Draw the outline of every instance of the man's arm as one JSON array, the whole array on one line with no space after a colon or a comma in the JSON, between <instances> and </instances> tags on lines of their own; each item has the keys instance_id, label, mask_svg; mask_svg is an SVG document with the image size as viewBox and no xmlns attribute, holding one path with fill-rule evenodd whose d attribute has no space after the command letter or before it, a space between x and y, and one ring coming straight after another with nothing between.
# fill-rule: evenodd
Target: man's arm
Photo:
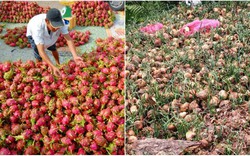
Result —
<instances>
[{"instance_id":1,"label":"man's arm","mask_svg":"<svg viewBox=\"0 0 250 156\"><path fill-rule=\"evenodd\" d=\"M69 49L72 54L75 61L79 60L83 60L76 54L76 48L74 44L74 42L70 36L68 35L70 34L64 34L64 38L66 39Z\"/></svg>"},{"instance_id":2,"label":"man's arm","mask_svg":"<svg viewBox=\"0 0 250 156\"><path fill-rule=\"evenodd\" d=\"M60 76L60 72L58 68L53 65L53 64L47 55L44 50L44 45L42 44L38 44L37 47L39 54L42 58L43 60L44 61L51 67L53 72L56 76Z\"/></svg>"}]
</instances>

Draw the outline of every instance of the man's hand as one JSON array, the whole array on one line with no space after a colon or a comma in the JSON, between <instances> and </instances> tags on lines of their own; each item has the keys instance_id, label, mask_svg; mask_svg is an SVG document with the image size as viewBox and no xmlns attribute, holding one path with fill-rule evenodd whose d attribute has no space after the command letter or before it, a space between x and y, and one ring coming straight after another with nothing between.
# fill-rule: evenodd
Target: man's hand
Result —
<instances>
[{"instance_id":1,"label":"man's hand","mask_svg":"<svg viewBox=\"0 0 250 156\"><path fill-rule=\"evenodd\" d=\"M77 63L81 61L82 61L84 60L80 57L78 56L75 56L74 59L75 62Z\"/></svg>"},{"instance_id":2,"label":"man's hand","mask_svg":"<svg viewBox=\"0 0 250 156\"><path fill-rule=\"evenodd\" d=\"M52 69L53 74L58 77L62 76L61 75L60 71L57 67L53 66Z\"/></svg>"},{"instance_id":3,"label":"man's hand","mask_svg":"<svg viewBox=\"0 0 250 156\"><path fill-rule=\"evenodd\" d=\"M42 44L38 44L37 47L39 53L43 60L44 61L50 66L50 70L51 69L53 74L58 77L59 76L61 75L59 69L53 65L53 64L47 55L44 50L44 45Z\"/></svg>"}]
</instances>

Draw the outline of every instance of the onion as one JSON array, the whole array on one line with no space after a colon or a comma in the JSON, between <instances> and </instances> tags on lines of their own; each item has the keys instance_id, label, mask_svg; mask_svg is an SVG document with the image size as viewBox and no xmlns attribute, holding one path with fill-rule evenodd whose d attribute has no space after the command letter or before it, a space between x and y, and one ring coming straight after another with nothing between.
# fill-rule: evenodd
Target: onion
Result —
<instances>
[{"instance_id":1,"label":"onion","mask_svg":"<svg viewBox=\"0 0 250 156\"><path fill-rule=\"evenodd\" d=\"M238 96L238 93L236 92L231 92L229 95L229 99L232 100L237 100Z\"/></svg>"},{"instance_id":2,"label":"onion","mask_svg":"<svg viewBox=\"0 0 250 156\"><path fill-rule=\"evenodd\" d=\"M187 114L187 112L182 112L178 115L182 118L186 118L185 117Z\"/></svg>"},{"instance_id":3,"label":"onion","mask_svg":"<svg viewBox=\"0 0 250 156\"><path fill-rule=\"evenodd\" d=\"M139 130L143 128L143 122L138 120L134 122L134 124L135 128Z\"/></svg>"},{"instance_id":4,"label":"onion","mask_svg":"<svg viewBox=\"0 0 250 156\"><path fill-rule=\"evenodd\" d=\"M197 97L203 100L206 99L207 99L208 95L208 91L206 90L202 90L197 93L196 94Z\"/></svg>"},{"instance_id":5,"label":"onion","mask_svg":"<svg viewBox=\"0 0 250 156\"><path fill-rule=\"evenodd\" d=\"M166 104L162 107L164 111L169 112L170 108L168 104Z\"/></svg>"},{"instance_id":6,"label":"onion","mask_svg":"<svg viewBox=\"0 0 250 156\"><path fill-rule=\"evenodd\" d=\"M206 139L201 139L203 140L200 140L201 145L205 148L208 147L209 143Z\"/></svg>"},{"instance_id":7,"label":"onion","mask_svg":"<svg viewBox=\"0 0 250 156\"><path fill-rule=\"evenodd\" d=\"M172 124L169 124L168 126L168 130L173 131L177 130L176 129L176 126Z\"/></svg>"},{"instance_id":8,"label":"onion","mask_svg":"<svg viewBox=\"0 0 250 156\"><path fill-rule=\"evenodd\" d=\"M193 139L196 135L196 133L192 131L188 131L186 134L186 139L189 141L193 140Z\"/></svg>"},{"instance_id":9,"label":"onion","mask_svg":"<svg viewBox=\"0 0 250 156\"><path fill-rule=\"evenodd\" d=\"M180 107L180 112L186 112L189 108L189 103L185 102L187 103L182 104Z\"/></svg>"},{"instance_id":10,"label":"onion","mask_svg":"<svg viewBox=\"0 0 250 156\"><path fill-rule=\"evenodd\" d=\"M209 104L214 106L218 106L220 102L219 98L217 96L213 96L210 101Z\"/></svg>"},{"instance_id":11,"label":"onion","mask_svg":"<svg viewBox=\"0 0 250 156\"><path fill-rule=\"evenodd\" d=\"M218 94L221 99L223 100L227 99L228 95L226 91L225 90L221 90Z\"/></svg>"},{"instance_id":12,"label":"onion","mask_svg":"<svg viewBox=\"0 0 250 156\"><path fill-rule=\"evenodd\" d=\"M137 141L138 140L136 136L129 136L128 139L128 143L131 144Z\"/></svg>"},{"instance_id":13,"label":"onion","mask_svg":"<svg viewBox=\"0 0 250 156\"><path fill-rule=\"evenodd\" d=\"M188 122L190 122L194 120L194 116L190 114L189 114L185 116L184 120Z\"/></svg>"},{"instance_id":14,"label":"onion","mask_svg":"<svg viewBox=\"0 0 250 156\"><path fill-rule=\"evenodd\" d=\"M133 113L137 113L138 111L136 106L134 105L130 107L130 112Z\"/></svg>"}]
</instances>

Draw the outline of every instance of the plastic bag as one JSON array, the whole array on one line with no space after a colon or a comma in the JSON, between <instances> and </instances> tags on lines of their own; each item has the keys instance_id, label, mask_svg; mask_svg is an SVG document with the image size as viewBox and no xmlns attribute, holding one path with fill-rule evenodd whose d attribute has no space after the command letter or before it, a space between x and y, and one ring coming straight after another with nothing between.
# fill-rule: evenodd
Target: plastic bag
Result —
<instances>
[{"instance_id":1,"label":"plastic bag","mask_svg":"<svg viewBox=\"0 0 250 156\"><path fill-rule=\"evenodd\" d=\"M185 0L185 1L188 6L192 6L190 5L195 6L197 6L195 5L201 4L201 0Z\"/></svg>"},{"instance_id":2,"label":"plastic bag","mask_svg":"<svg viewBox=\"0 0 250 156\"><path fill-rule=\"evenodd\" d=\"M155 23L157 24L153 24L140 28L140 31L146 33L152 34L159 30L163 28L163 24L161 23Z\"/></svg>"},{"instance_id":3,"label":"plastic bag","mask_svg":"<svg viewBox=\"0 0 250 156\"><path fill-rule=\"evenodd\" d=\"M221 23L217 20L211 19L202 19L204 20L199 21L201 20L196 20L183 26L179 31L180 31L180 33L187 37L188 36L192 35L197 32L199 31L203 31L208 32L212 29L210 28L215 28L219 26L220 24Z\"/></svg>"}]
</instances>

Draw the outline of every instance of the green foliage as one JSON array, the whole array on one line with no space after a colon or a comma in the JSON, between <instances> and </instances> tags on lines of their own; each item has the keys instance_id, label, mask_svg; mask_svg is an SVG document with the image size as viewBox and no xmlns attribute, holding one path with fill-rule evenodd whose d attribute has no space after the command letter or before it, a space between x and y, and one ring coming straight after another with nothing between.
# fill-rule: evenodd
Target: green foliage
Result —
<instances>
[{"instance_id":1,"label":"green foliage","mask_svg":"<svg viewBox=\"0 0 250 156\"><path fill-rule=\"evenodd\" d=\"M134 5L130 5L126 7L126 17L127 21L133 21L131 20L139 21L141 20L141 16L146 12L146 8L137 4L132 4Z\"/></svg>"},{"instance_id":2,"label":"green foliage","mask_svg":"<svg viewBox=\"0 0 250 156\"><path fill-rule=\"evenodd\" d=\"M158 1L128 1L126 4L126 22L129 23L137 23L145 21L148 17L153 16L155 16L156 13L160 13L164 11L168 10L172 8L177 4L180 2Z\"/></svg>"}]
</instances>

